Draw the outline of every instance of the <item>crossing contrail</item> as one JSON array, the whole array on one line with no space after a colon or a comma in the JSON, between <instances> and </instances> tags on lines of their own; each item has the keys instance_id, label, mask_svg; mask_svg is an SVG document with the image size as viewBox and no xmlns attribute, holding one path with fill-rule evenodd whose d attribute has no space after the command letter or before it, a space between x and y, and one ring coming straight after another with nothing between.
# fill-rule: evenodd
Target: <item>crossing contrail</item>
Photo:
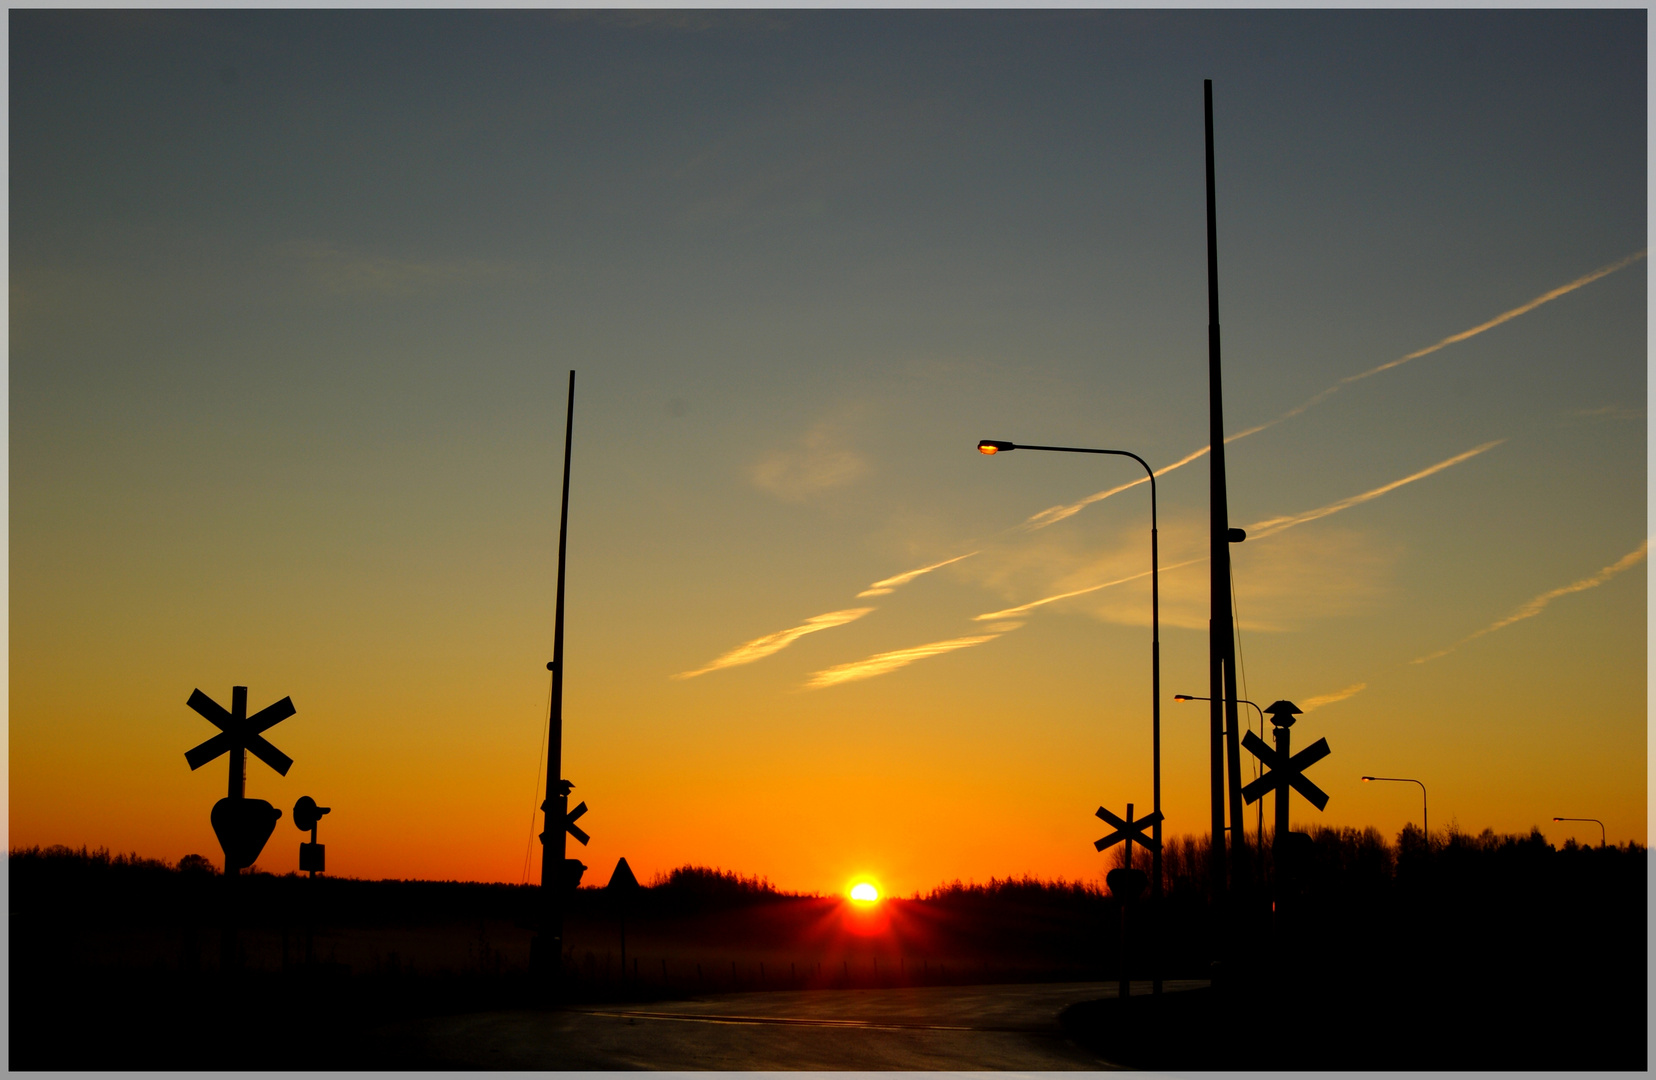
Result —
<instances>
[{"instance_id":1,"label":"crossing contrail","mask_svg":"<svg viewBox=\"0 0 1656 1080\"><path fill-rule=\"evenodd\" d=\"M1285 530L1299 524L1321 518L1372 500L1398 488L1429 476L1480 454L1506 441L1500 439L1488 442L1405 477L1358 495L1346 498L1319 508L1298 514L1267 519L1250 526L1246 530L1250 539L1259 539Z\"/></svg>"},{"instance_id":2,"label":"crossing contrail","mask_svg":"<svg viewBox=\"0 0 1656 1080\"><path fill-rule=\"evenodd\" d=\"M1635 565L1647 556L1648 539L1636 549L1613 564L1602 569L1598 573L1565 586L1548 591L1523 604L1510 615L1481 629L1440 651L1414 659L1412 663L1419 664L1444 656L1468 642L1538 614L1554 600L1563 596L1597 587Z\"/></svg>"},{"instance_id":3,"label":"crossing contrail","mask_svg":"<svg viewBox=\"0 0 1656 1080\"><path fill-rule=\"evenodd\" d=\"M1110 587L1150 576L1151 572L1147 570L1118 579L1036 600L1019 606L974 616L972 621L984 621L1018 617L1038 607L1065 599L1098 591ZM1167 571L1205 561L1208 556L1198 558L1160 568Z\"/></svg>"},{"instance_id":4,"label":"crossing contrail","mask_svg":"<svg viewBox=\"0 0 1656 1080\"><path fill-rule=\"evenodd\" d=\"M873 611L872 606L831 612L809 618L801 625L772 633L745 643L723 654L701 669L674 674L673 679L688 679L716 670L751 663L769 656L786 648L799 638L808 634L849 623Z\"/></svg>"},{"instance_id":5,"label":"crossing contrail","mask_svg":"<svg viewBox=\"0 0 1656 1080\"><path fill-rule=\"evenodd\" d=\"M1600 268L1571 282L1552 290L1473 328L1451 335L1432 345L1375 367L1367 371L1341 379L1341 385L1352 383L1398 366L1484 332L1621 269L1645 257L1647 251L1641 250L1618 261Z\"/></svg>"},{"instance_id":6,"label":"crossing contrail","mask_svg":"<svg viewBox=\"0 0 1656 1080\"><path fill-rule=\"evenodd\" d=\"M899 587L920 576L947 565L963 560L979 553L975 551L909 571L875 582L863 591L857 594L857 598L875 597L889 594Z\"/></svg>"},{"instance_id":7,"label":"crossing contrail","mask_svg":"<svg viewBox=\"0 0 1656 1080\"><path fill-rule=\"evenodd\" d=\"M1396 489L1465 461L1498 445L1506 440L1494 440L1452 457L1408 476L1371 490L1303 513L1269 519L1247 527L1250 540L1264 538L1299 524L1319 519L1377 498ZM1147 570L1121 578L1039 599L1022 605L974 616L974 621L984 621L1022 616L1035 608L1066 599L1094 592L1149 576L1151 572ZM1207 555L1164 567L1163 572L1206 561Z\"/></svg>"},{"instance_id":8,"label":"crossing contrail","mask_svg":"<svg viewBox=\"0 0 1656 1080\"><path fill-rule=\"evenodd\" d=\"M1301 414L1335 394L1342 387L1394 368L1480 334L1645 258L1647 251L1641 250L1543 294L1519 306L1476 326L1449 336L1433 344L1354 375L1348 376L1299 405L1272 419L1228 436L1224 439L1226 445L1269 428ZM1087 506L1147 481L1142 478L1089 496L1070 504L1053 507L1031 516L1024 524L1025 528L1036 529L1054 524L1071 516ZM1210 451L1211 443L1154 473L1159 477L1198 459Z\"/></svg>"},{"instance_id":9,"label":"crossing contrail","mask_svg":"<svg viewBox=\"0 0 1656 1080\"><path fill-rule=\"evenodd\" d=\"M838 665L812 674L805 685L810 690L876 676L905 666L921 659L981 644L998 638L1002 633L990 633L940 641L882 653L857 661Z\"/></svg>"},{"instance_id":10,"label":"crossing contrail","mask_svg":"<svg viewBox=\"0 0 1656 1080\"><path fill-rule=\"evenodd\" d=\"M1031 529L1043 528L1068 518L1086 506L1112 496L1118 493L1148 482L1148 477L1142 477L1087 497L1074 503L1053 507L1033 515L1023 524ZM1155 476L1159 477L1195 460L1208 453L1210 447L1205 446L1182 459L1155 472ZM1250 431L1232 437L1226 441L1241 437Z\"/></svg>"}]
</instances>

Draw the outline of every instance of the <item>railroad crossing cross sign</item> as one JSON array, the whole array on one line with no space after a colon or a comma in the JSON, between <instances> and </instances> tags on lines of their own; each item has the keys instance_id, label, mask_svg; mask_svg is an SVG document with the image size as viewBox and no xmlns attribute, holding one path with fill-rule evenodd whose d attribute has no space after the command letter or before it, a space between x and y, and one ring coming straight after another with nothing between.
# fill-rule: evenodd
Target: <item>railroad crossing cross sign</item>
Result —
<instances>
[{"instance_id":1,"label":"railroad crossing cross sign","mask_svg":"<svg viewBox=\"0 0 1656 1080\"><path fill-rule=\"evenodd\" d=\"M1117 830L1094 842L1095 849L1101 852L1119 842L1138 843L1152 851L1160 850L1160 843L1144 831L1162 820L1161 812L1157 811L1136 820L1131 820L1131 806L1126 819L1120 817L1101 806L1094 814Z\"/></svg>"},{"instance_id":2,"label":"railroad crossing cross sign","mask_svg":"<svg viewBox=\"0 0 1656 1080\"><path fill-rule=\"evenodd\" d=\"M585 847L589 842L590 836L574 822L588 811L587 804L583 801L567 814L564 820L564 829L581 844ZM542 812L548 812L550 801L542 803ZM547 840L547 835L544 831L539 837L544 844Z\"/></svg>"},{"instance_id":3,"label":"railroad crossing cross sign","mask_svg":"<svg viewBox=\"0 0 1656 1080\"><path fill-rule=\"evenodd\" d=\"M236 687L233 691L233 708L228 711L198 689L194 690L187 705L221 730L218 734L186 752L186 759L192 771L227 752L242 749L252 753L284 777L294 762L264 738L261 733L297 713L288 696L250 716L246 716L246 687Z\"/></svg>"},{"instance_id":4,"label":"railroad crossing cross sign","mask_svg":"<svg viewBox=\"0 0 1656 1080\"><path fill-rule=\"evenodd\" d=\"M228 794L213 806L209 819L225 854L226 874L251 866L268 840L282 812L263 800L245 798L246 754L250 751L284 777L294 763L260 734L297 712L288 696L248 717L246 686L233 687L232 707L228 710L196 688L186 704L221 730L218 734L186 752L186 759L192 771L225 754L229 755Z\"/></svg>"},{"instance_id":5,"label":"railroad crossing cross sign","mask_svg":"<svg viewBox=\"0 0 1656 1080\"><path fill-rule=\"evenodd\" d=\"M1329 796L1302 774L1304 770L1331 753L1326 739L1322 738L1291 757L1270 747L1252 732L1248 732L1241 744L1257 757L1269 770L1243 788L1242 793L1245 802L1251 804L1270 791L1277 790L1279 798L1286 798L1288 786L1296 790L1319 810L1325 809Z\"/></svg>"}]
</instances>

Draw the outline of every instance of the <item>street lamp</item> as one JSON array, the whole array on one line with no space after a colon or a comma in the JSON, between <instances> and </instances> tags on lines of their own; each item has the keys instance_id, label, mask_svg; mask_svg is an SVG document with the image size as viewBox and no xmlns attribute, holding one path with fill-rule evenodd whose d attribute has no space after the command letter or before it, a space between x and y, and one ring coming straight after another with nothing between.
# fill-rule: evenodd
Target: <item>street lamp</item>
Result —
<instances>
[{"instance_id":1,"label":"street lamp","mask_svg":"<svg viewBox=\"0 0 1656 1080\"><path fill-rule=\"evenodd\" d=\"M1260 799L1257 805L1257 825L1256 830L1258 843L1263 850L1263 814L1264 800ZM1255 703L1246 699L1235 699L1238 703L1248 705L1254 708L1259 715L1261 722L1261 737L1264 729L1265 721L1263 710ZM1190 701L1212 701L1210 697L1177 694L1172 696L1175 702ZM1239 533L1243 530L1237 529L1231 531Z\"/></svg>"},{"instance_id":2,"label":"street lamp","mask_svg":"<svg viewBox=\"0 0 1656 1080\"><path fill-rule=\"evenodd\" d=\"M1157 532L1157 507L1155 473L1140 456L1123 450L1065 447L1022 444L997 440L980 440L977 445L978 452L989 455L1020 449L1059 452L1112 455L1131 458L1144 468L1150 483L1152 519L1151 540L1152 574L1152 623L1153 631L1152 654L1153 711L1153 811L1159 815L1161 808L1160 746L1159 605L1159 562ZM1156 842L1152 863L1152 896L1159 901L1162 895L1162 858L1161 854L1162 822L1159 817L1153 826L1153 835ZM1157 978L1156 982L1158 993L1161 986Z\"/></svg>"},{"instance_id":3,"label":"street lamp","mask_svg":"<svg viewBox=\"0 0 1656 1080\"><path fill-rule=\"evenodd\" d=\"M1395 778L1365 775L1359 778L1364 782L1378 781L1397 782L1407 782L1414 783L1420 786L1422 790L1423 806L1423 832L1425 839L1427 852L1430 852L1430 836L1427 818L1427 801L1426 786L1419 780L1408 778Z\"/></svg>"},{"instance_id":4,"label":"street lamp","mask_svg":"<svg viewBox=\"0 0 1656 1080\"><path fill-rule=\"evenodd\" d=\"M1604 825L1599 819L1589 818L1559 817L1555 817L1552 819L1555 823L1569 821L1592 822L1599 825L1601 832L1601 851L1606 846Z\"/></svg>"}]
</instances>

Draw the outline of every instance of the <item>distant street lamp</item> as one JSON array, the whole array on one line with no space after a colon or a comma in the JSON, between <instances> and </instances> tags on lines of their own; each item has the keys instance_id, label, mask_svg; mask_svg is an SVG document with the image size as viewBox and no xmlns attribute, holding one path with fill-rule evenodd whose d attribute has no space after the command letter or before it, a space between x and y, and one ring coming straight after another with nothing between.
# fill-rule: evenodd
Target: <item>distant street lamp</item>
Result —
<instances>
[{"instance_id":1,"label":"distant street lamp","mask_svg":"<svg viewBox=\"0 0 1656 1080\"><path fill-rule=\"evenodd\" d=\"M1263 815L1264 799L1258 801L1257 812L1257 823L1256 830L1258 843L1263 849ZM1172 696L1175 702L1190 701L1212 701L1210 697L1177 694ZM1264 713L1258 705L1250 700L1244 699L1235 699L1238 703L1252 706L1260 718L1262 726L1261 736L1265 723Z\"/></svg>"},{"instance_id":2,"label":"distant street lamp","mask_svg":"<svg viewBox=\"0 0 1656 1080\"><path fill-rule=\"evenodd\" d=\"M1395 778L1365 775L1359 778L1364 782L1378 781L1397 782L1407 782L1414 783L1420 786L1422 790L1423 806L1423 832L1428 852L1430 851L1430 839L1429 826L1427 820L1427 801L1426 788L1423 782L1409 778Z\"/></svg>"},{"instance_id":3,"label":"distant street lamp","mask_svg":"<svg viewBox=\"0 0 1656 1080\"><path fill-rule=\"evenodd\" d=\"M1599 819L1589 818L1559 817L1555 817L1552 819L1555 823L1568 821L1591 822L1596 823L1600 827L1601 833L1601 850L1606 846L1604 825Z\"/></svg>"},{"instance_id":4,"label":"distant street lamp","mask_svg":"<svg viewBox=\"0 0 1656 1080\"><path fill-rule=\"evenodd\" d=\"M1162 823L1161 818L1160 730L1159 619L1159 562L1157 532L1157 505L1155 473L1144 459L1133 453L1121 450L1033 445L994 440L980 440L977 445L978 452L989 455L1020 449L1059 452L1109 455L1132 458L1144 468L1150 483L1152 522L1151 535L1152 591L1153 797L1153 811L1158 817L1153 827L1152 896L1158 902L1162 896ZM1158 967L1154 984L1155 992L1160 993L1161 987Z\"/></svg>"}]
</instances>

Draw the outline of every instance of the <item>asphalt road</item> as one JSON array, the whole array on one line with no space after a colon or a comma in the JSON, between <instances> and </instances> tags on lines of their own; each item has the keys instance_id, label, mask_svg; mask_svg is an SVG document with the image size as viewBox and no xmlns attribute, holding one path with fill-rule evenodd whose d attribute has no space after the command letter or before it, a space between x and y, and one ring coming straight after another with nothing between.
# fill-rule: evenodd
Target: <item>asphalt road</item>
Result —
<instances>
[{"instance_id":1,"label":"asphalt road","mask_svg":"<svg viewBox=\"0 0 1656 1080\"><path fill-rule=\"evenodd\" d=\"M1115 1068L1067 1039L1058 1022L1059 1011L1072 1003L1116 995L1114 982L737 993L646 1005L586 1006L544 1011L523 1010L433 1018L381 1031L379 1041L395 1059L385 1065L475 1069L824 1070L1094 1070ZM1169 993L1207 984L1193 981L1166 983ZM1149 983L1134 983L1133 994L1150 993Z\"/></svg>"}]
</instances>

